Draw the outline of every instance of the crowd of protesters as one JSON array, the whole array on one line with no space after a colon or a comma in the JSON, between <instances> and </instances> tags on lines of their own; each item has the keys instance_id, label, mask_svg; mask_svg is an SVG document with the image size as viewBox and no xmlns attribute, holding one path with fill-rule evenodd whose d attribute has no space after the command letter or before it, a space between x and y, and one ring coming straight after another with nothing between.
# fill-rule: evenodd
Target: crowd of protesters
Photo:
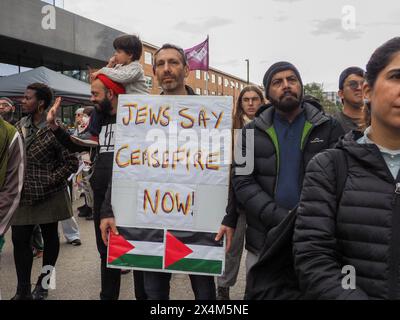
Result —
<instances>
[{"instance_id":1,"label":"crowd of protesters","mask_svg":"<svg viewBox=\"0 0 400 320\"><path fill-rule=\"evenodd\" d=\"M228 205L216 239L226 236L226 266L224 274L215 281L213 276L189 275L195 299L210 300L229 300L229 290L236 282L244 246L246 250L246 282L245 299L400 299L400 43L398 36L386 42L374 51L364 70L353 66L345 69L339 76L338 93L344 109L332 115L326 114L318 100L305 96L300 71L290 62L282 61L272 64L266 72L263 81L264 93L256 86L247 86L240 93L232 111L233 161L230 176ZM93 219L97 246L100 255L101 275L100 300L115 300L119 298L121 270L107 268L107 236L109 232L118 233L111 204L112 176L118 96L126 93L147 94L143 69L139 62L142 52L142 43L137 36L125 35L114 40L115 53L106 67L91 73L91 102L95 106L78 109L76 115L76 131L72 134L65 130L56 117L62 102L61 98L54 99L51 88L41 83L33 83L26 88L22 103L24 117L16 121L14 102L8 98L0 98L0 255L5 233L10 226L17 280L17 287L13 300L44 300L49 292L44 279L48 268L55 268L59 252L58 221L63 222L65 236L72 245L80 245L79 230L75 227L71 204L72 190L68 193L68 179L79 173L83 175L79 185L86 202L79 209L79 216ZM195 95L194 91L184 83L190 72L185 52L174 44L165 44L154 54L153 71L164 95ZM171 274L135 270L133 274L136 299L169 300ZM33 258L32 239L38 229L44 241L41 247L43 268L32 290L31 273ZM344 285L343 270L347 267L353 268L356 285ZM254 163L250 173L244 170L250 158ZM65 227L75 231L75 236L69 237ZM247 138L250 133L254 138L249 147Z\"/></svg>"}]
</instances>

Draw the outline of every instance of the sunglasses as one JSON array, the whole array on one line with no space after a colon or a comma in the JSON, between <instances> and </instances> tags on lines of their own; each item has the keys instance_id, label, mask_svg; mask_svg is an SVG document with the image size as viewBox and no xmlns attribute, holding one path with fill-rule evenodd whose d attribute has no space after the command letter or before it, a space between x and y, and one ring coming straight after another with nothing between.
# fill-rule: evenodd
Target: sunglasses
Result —
<instances>
[{"instance_id":1,"label":"sunglasses","mask_svg":"<svg viewBox=\"0 0 400 320\"><path fill-rule=\"evenodd\" d=\"M366 81L362 81L350 80L352 81L348 81L347 85L350 89L355 90L357 90L361 85L361 89L362 88L365 82Z\"/></svg>"}]
</instances>

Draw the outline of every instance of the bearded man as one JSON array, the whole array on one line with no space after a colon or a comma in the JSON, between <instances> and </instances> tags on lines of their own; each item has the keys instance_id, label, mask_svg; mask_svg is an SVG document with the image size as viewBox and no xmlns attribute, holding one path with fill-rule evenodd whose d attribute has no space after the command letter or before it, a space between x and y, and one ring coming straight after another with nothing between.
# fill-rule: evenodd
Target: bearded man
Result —
<instances>
[{"instance_id":1,"label":"bearded man","mask_svg":"<svg viewBox=\"0 0 400 320\"><path fill-rule=\"evenodd\" d=\"M338 122L325 114L313 104L306 102L303 98L303 85L299 72L295 66L288 62L279 62L272 65L267 71L263 80L266 98L270 101L270 105L260 107L254 120L243 128L240 149L247 162L254 161L253 171L249 174L242 174L238 167L245 167L247 163L240 163L238 158L233 162L232 183L236 197L246 209L246 218L247 224L246 239L248 250L248 270L253 266L248 275L246 298L293 299L300 297L293 267L291 249L291 238L296 209L299 203L305 169L308 163L315 154L333 146L344 132ZM246 137L252 131L254 135L254 146L246 145Z\"/></svg>"}]
</instances>

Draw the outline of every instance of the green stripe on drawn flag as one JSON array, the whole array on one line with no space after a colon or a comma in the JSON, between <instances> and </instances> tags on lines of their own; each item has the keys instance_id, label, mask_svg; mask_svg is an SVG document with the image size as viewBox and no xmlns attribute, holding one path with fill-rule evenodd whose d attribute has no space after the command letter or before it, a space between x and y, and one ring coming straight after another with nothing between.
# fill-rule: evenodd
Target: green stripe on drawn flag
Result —
<instances>
[{"instance_id":1,"label":"green stripe on drawn flag","mask_svg":"<svg viewBox=\"0 0 400 320\"><path fill-rule=\"evenodd\" d=\"M213 275L221 275L223 272L223 268L225 256L224 246L222 241L215 242L216 233L196 232L180 231L168 230L166 236L165 267L167 270L176 271L181 271L189 273L199 273Z\"/></svg>"},{"instance_id":2,"label":"green stripe on drawn flag","mask_svg":"<svg viewBox=\"0 0 400 320\"><path fill-rule=\"evenodd\" d=\"M157 229L135 228L118 227L119 235L111 234L109 238L108 259L108 265L116 267L127 268L162 269L163 264L164 244L164 231Z\"/></svg>"}]
</instances>

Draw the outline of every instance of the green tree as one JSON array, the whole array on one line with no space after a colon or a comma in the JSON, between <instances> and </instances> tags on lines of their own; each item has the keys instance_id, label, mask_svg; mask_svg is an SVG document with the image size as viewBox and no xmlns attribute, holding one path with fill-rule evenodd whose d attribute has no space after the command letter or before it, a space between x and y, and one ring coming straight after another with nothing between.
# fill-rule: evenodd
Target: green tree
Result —
<instances>
[{"instance_id":1,"label":"green tree","mask_svg":"<svg viewBox=\"0 0 400 320\"><path fill-rule=\"evenodd\" d=\"M325 112L329 114L333 114L334 113L338 110L340 110L340 107L336 105L336 104L325 98L324 94L323 85L318 83L313 82L308 84L304 85L304 91L305 95L310 95L319 100L320 103L323 107Z\"/></svg>"}]
</instances>

